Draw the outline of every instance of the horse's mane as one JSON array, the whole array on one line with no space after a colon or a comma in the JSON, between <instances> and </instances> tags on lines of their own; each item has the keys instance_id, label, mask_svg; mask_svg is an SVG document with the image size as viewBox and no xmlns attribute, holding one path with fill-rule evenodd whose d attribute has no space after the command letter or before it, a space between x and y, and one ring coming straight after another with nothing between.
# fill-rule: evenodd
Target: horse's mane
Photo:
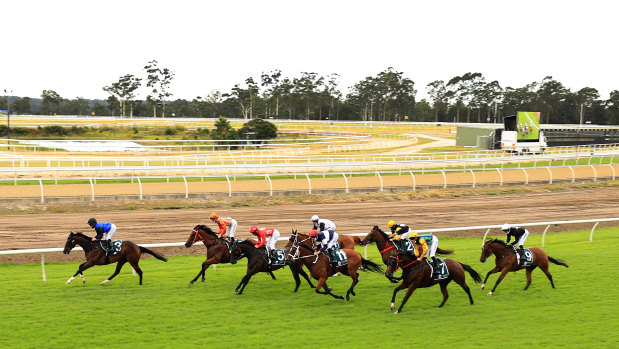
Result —
<instances>
[{"instance_id":1,"label":"horse's mane","mask_svg":"<svg viewBox=\"0 0 619 349\"><path fill-rule=\"evenodd\" d=\"M494 238L496 239L488 240L487 243L497 243L503 246L507 247L507 243L505 241L498 239Z\"/></svg>"},{"instance_id":2,"label":"horse's mane","mask_svg":"<svg viewBox=\"0 0 619 349\"><path fill-rule=\"evenodd\" d=\"M92 238L80 232L76 232L75 231L74 236L77 236L85 239L89 241L92 241Z\"/></svg>"},{"instance_id":3,"label":"horse's mane","mask_svg":"<svg viewBox=\"0 0 619 349\"><path fill-rule=\"evenodd\" d=\"M300 243L299 246L303 247L311 251L313 251L313 248L308 245L304 243Z\"/></svg>"},{"instance_id":4,"label":"horse's mane","mask_svg":"<svg viewBox=\"0 0 619 349\"><path fill-rule=\"evenodd\" d=\"M389 239L389 238L386 233L385 233L376 225L374 226L377 231L387 240Z\"/></svg>"},{"instance_id":5,"label":"horse's mane","mask_svg":"<svg viewBox=\"0 0 619 349\"><path fill-rule=\"evenodd\" d=\"M202 230L208 234L212 235L216 237L217 237L217 233L216 233L208 227L205 225L197 225L196 228Z\"/></svg>"}]
</instances>

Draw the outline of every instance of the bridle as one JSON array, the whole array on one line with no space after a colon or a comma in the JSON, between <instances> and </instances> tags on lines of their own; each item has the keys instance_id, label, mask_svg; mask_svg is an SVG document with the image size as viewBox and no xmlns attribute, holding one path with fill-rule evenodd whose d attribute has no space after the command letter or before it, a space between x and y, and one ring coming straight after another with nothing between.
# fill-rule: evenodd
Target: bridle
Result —
<instances>
[{"instance_id":1,"label":"bridle","mask_svg":"<svg viewBox=\"0 0 619 349\"><path fill-rule=\"evenodd\" d=\"M194 238L192 244L194 244L200 242L205 242L205 244L207 247L213 245L213 243L206 245L206 240L213 240L215 241L219 238L215 237L205 238L199 232L200 229L196 228L191 232L194 234Z\"/></svg>"},{"instance_id":2,"label":"bridle","mask_svg":"<svg viewBox=\"0 0 619 349\"><path fill-rule=\"evenodd\" d=\"M315 257L315 259L313 263L314 264L318 261L319 255L315 255L311 254L306 256L300 256L300 244L308 240L312 239L312 237L308 237L304 239L299 241L298 239L298 235L294 233L294 240L290 246L288 247L290 248L287 256L286 259L290 259L294 260L308 258ZM292 251L294 247L294 254Z\"/></svg>"}]
</instances>

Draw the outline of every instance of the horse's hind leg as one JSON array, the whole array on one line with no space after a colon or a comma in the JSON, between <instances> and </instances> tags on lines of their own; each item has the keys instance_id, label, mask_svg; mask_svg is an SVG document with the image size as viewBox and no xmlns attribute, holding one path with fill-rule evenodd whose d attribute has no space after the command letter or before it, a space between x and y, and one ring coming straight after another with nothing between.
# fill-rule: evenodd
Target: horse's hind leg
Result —
<instances>
[{"instance_id":1,"label":"horse's hind leg","mask_svg":"<svg viewBox=\"0 0 619 349\"><path fill-rule=\"evenodd\" d=\"M527 267L526 272L526 276L527 282L525 286L524 290L527 290L529 287L531 283L531 275L532 271L537 267L535 266L530 266L532 267Z\"/></svg>"},{"instance_id":2,"label":"horse's hind leg","mask_svg":"<svg viewBox=\"0 0 619 349\"><path fill-rule=\"evenodd\" d=\"M440 282L440 287L443 297L442 303L438 306L440 308L445 304L449 296L448 294L447 287L448 282L442 282L441 284Z\"/></svg>"},{"instance_id":3,"label":"horse's hind leg","mask_svg":"<svg viewBox=\"0 0 619 349\"><path fill-rule=\"evenodd\" d=\"M124 257L123 259L119 260L116 266L115 272L109 277L105 280L101 282L101 285L105 285L106 284L114 278L120 271L124 265L127 261Z\"/></svg>"},{"instance_id":4,"label":"horse's hind leg","mask_svg":"<svg viewBox=\"0 0 619 349\"><path fill-rule=\"evenodd\" d=\"M139 276L139 285L142 285L143 273L138 264L139 262L139 258L138 260L130 259L129 262L130 264Z\"/></svg>"},{"instance_id":5,"label":"horse's hind leg","mask_svg":"<svg viewBox=\"0 0 619 349\"><path fill-rule=\"evenodd\" d=\"M315 287L311 281L310 278L306 272L300 267L298 270L298 274L299 274L304 277L304 278L307 282L309 284L310 288L314 288ZM296 292L299 286L298 284L294 292Z\"/></svg>"},{"instance_id":6,"label":"horse's hind leg","mask_svg":"<svg viewBox=\"0 0 619 349\"><path fill-rule=\"evenodd\" d=\"M490 275L494 273L497 273L499 270L497 266L496 266L488 272L482 284L480 289L483 290L484 290L486 283Z\"/></svg>"},{"instance_id":7,"label":"horse's hind leg","mask_svg":"<svg viewBox=\"0 0 619 349\"><path fill-rule=\"evenodd\" d=\"M414 291L416 287L412 285L410 286L409 286L408 290L402 301L402 302L399 308L395 313L400 313L402 310L405 304Z\"/></svg>"},{"instance_id":8,"label":"horse's hind leg","mask_svg":"<svg viewBox=\"0 0 619 349\"><path fill-rule=\"evenodd\" d=\"M350 275L353 280L351 285L346 294L346 299L347 301L350 299L350 295L356 296L356 292L355 294L354 289L355 286L358 282L358 275L359 275L355 270L354 274Z\"/></svg>"},{"instance_id":9,"label":"horse's hind leg","mask_svg":"<svg viewBox=\"0 0 619 349\"><path fill-rule=\"evenodd\" d=\"M545 267L541 266L540 267L541 270L545 273L551 284L552 288L555 288L552 276L549 271L548 268L547 264Z\"/></svg>"}]
</instances>

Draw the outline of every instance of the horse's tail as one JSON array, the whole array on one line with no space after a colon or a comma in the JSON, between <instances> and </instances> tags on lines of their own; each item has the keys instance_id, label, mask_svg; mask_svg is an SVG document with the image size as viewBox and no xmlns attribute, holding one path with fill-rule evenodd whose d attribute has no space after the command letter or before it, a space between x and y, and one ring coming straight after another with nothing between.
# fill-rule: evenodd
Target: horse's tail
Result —
<instances>
[{"instance_id":1,"label":"horse's tail","mask_svg":"<svg viewBox=\"0 0 619 349\"><path fill-rule=\"evenodd\" d=\"M453 254L454 252L454 250L452 249L447 249L449 250L442 249L437 247L436 254L440 254L442 255L449 254Z\"/></svg>"},{"instance_id":2,"label":"horse's tail","mask_svg":"<svg viewBox=\"0 0 619 349\"><path fill-rule=\"evenodd\" d=\"M362 243L362 241L360 237L358 236L352 236L352 238L354 242L354 244L359 246L363 246Z\"/></svg>"},{"instance_id":3,"label":"horse's tail","mask_svg":"<svg viewBox=\"0 0 619 349\"><path fill-rule=\"evenodd\" d=\"M479 273L477 272L470 266L459 262L465 271L467 271L476 283L478 283L482 281L482 279Z\"/></svg>"},{"instance_id":4,"label":"horse's tail","mask_svg":"<svg viewBox=\"0 0 619 349\"><path fill-rule=\"evenodd\" d=\"M146 253L150 254L156 258L165 262L169 261L163 256L147 248L142 246L138 246L140 250L141 253Z\"/></svg>"},{"instance_id":5,"label":"horse's tail","mask_svg":"<svg viewBox=\"0 0 619 349\"><path fill-rule=\"evenodd\" d=\"M564 267L569 267L563 260L559 259L555 259L550 256L548 256L548 260L553 263L559 265L566 266Z\"/></svg>"},{"instance_id":6,"label":"horse's tail","mask_svg":"<svg viewBox=\"0 0 619 349\"><path fill-rule=\"evenodd\" d=\"M369 271L379 273L383 273L383 270L381 266L369 260L367 260L363 258L361 258L362 268L363 266L362 270L367 271Z\"/></svg>"}]
</instances>

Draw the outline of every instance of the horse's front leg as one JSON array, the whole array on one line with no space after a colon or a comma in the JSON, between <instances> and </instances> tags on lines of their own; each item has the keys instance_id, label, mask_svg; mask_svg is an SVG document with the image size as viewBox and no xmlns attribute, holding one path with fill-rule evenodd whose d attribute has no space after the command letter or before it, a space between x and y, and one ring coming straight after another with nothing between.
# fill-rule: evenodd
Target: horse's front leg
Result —
<instances>
[{"instance_id":1,"label":"horse's front leg","mask_svg":"<svg viewBox=\"0 0 619 349\"><path fill-rule=\"evenodd\" d=\"M79 274L80 275L82 275L82 279L83 283L85 283L85 279L82 274L83 274L84 271L94 265L92 263L87 261L87 262L82 263L78 268L77 272L69 279L66 282L67 285L71 283L74 278Z\"/></svg>"},{"instance_id":2,"label":"horse's front leg","mask_svg":"<svg viewBox=\"0 0 619 349\"><path fill-rule=\"evenodd\" d=\"M116 266L116 268L113 274L105 280L101 282L101 285L104 285L111 281L115 276L119 274L120 271L124 265L127 261L126 258L122 258L124 259L119 260Z\"/></svg>"},{"instance_id":3,"label":"horse's front leg","mask_svg":"<svg viewBox=\"0 0 619 349\"><path fill-rule=\"evenodd\" d=\"M490 275L499 271L499 270L498 266L496 266L488 272L482 284L480 289L483 290L484 290L486 283Z\"/></svg>"},{"instance_id":4,"label":"horse's front leg","mask_svg":"<svg viewBox=\"0 0 619 349\"><path fill-rule=\"evenodd\" d=\"M355 294L354 289L355 286L358 282L358 276L359 274L355 271L350 275L353 280L351 285L346 294L346 300L349 301L351 293L354 296L356 296L356 292Z\"/></svg>"},{"instance_id":5,"label":"horse's front leg","mask_svg":"<svg viewBox=\"0 0 619 349\"><path fill-rule=\"evenodd\" d=\"M405 288L404 283L403 281L400 285L399 285L394 289L391 301L391 309L392 311L395 310L395 300L397 292Z\"/></svg>"},{"instance_id":6,"label":"horse's front leg","mask_svg":"<svg viewBox=\"0 0 619 349\"><path fill-rule=\"evenodd\" d=\"M441 308L446 302L449 296L448 294L447 287L448 282L444 282L446 283L440 283L440 286L443 297L443 300L442 303L437 307Z\"/></svg>"},{"instance_id":7,"label":"horse's front leg","mask_svg":"<svg viewBox=\"0 0 619 349\"><path fill-rule=\"evenodd\" d=\"M509 266L505 266L507 267L504 267L492 290L486 295L488 296L492 296L497 287L509 271Z\"/></svg>"},{"instance_id":8,"label":"horse's front leg","mask_svg":"<svg viewBox=\"0 0 619 349\"><path fill-rule=\"evenodd\" d=\"M404 306L414 291L417 287L417 286L413 284L414 285L409 286L408 290L402 301L402 302L398 310L395 312L396 314L401 312Z\"/></svg>"}]
</instances>

